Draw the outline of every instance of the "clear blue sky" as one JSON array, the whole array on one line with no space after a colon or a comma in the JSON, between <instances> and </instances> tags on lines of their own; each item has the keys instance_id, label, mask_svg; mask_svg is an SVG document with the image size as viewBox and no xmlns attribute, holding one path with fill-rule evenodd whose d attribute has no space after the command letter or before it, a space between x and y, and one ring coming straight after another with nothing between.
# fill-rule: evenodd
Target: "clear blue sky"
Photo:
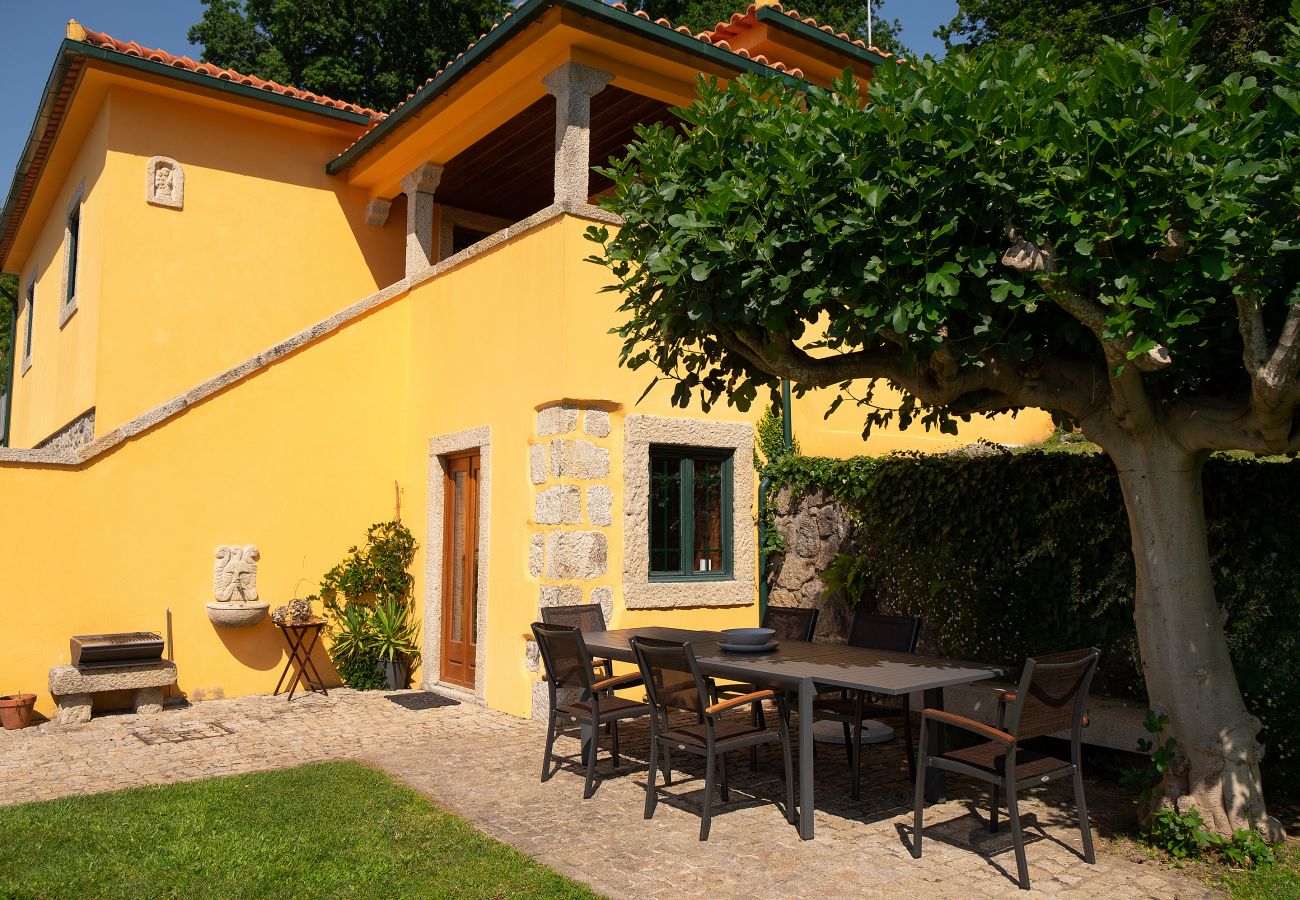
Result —
<instances>
[{"instance_id":1,"label":"clear blue sky","mask_svg":"<svg viewBox=\"0 0 1300 900\"><path fill-rule=\"evenodd\" d=\"M0 0L0 35L5 41L0 63L0 205L6 195L13 172L29 132L67 20L74 17L85 26L123 40L133 40L146 47L161 48L179 55L198 55L185 38L189 27L202 17L200 0ZM899 18L904 26L903 40L917 52L941 54L942 45L931 36L935 28L955 15L956 0L882 0L881 14ZM740 9L750 0L737 0ZM797 0L786 2L797 7Z\"/></svg>"}]
</instances>

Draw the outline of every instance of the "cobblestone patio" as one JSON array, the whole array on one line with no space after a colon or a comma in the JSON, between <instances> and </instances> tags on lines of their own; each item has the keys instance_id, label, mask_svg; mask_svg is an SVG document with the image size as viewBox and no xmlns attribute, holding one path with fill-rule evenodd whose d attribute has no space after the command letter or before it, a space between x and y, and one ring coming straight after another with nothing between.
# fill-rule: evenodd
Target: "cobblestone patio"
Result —
<instances>
[{"instance_id":1,"label":"cobblestone patio","mask_svg":"<svg viewBox=\"0 0 1300 900\"><path fill-rule=\"evenodd\" d=\"M612 897L875 897L923 893L928 897L1209 897L1217 894L1185 875L1118 855L1101 842L1095 867L1082 863L1068 790L1052 786L1032 793L1022 806L1034 894L1018 892L1012 882L1015 866L1008 833L989 834L974 812L988 802L976 786L951 778L948 802L927 809L925 855L919 862L910 857L910 796L901 751L893 744L871 747L864 773L863 803L850 802L842 747L818 748L816 840L802 843L775 801L783 795L778 756L763 756L757 775L741 755L731 762L732 802L716 808L710 841L698 842L701 766L676 758L675 785L664 790L654 820L643 821L645 728L624 725L623 766L613 773L606 744L602 750L599 788L591 801L581 801L581 775L569 764L547 783L539 783L543 727L468 703L428 707L417 692L363 694L337 688L327 697L257 697L203 702L152 717L108 714L78 726L44 725L18 732L0 732L0 805L281 767L329 759L359 758L389 772L494 836ZM1128 802L1090 779L1089 798L1105 833L1106 810ZM578 741L561 737L556 750L577 756Z\"/></svg>"}]
</instances>

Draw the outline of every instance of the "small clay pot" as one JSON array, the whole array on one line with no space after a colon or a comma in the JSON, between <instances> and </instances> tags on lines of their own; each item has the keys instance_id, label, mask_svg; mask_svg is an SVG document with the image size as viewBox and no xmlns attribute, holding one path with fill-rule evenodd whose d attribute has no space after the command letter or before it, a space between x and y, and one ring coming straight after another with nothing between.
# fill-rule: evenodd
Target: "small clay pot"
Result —
<instances>
[{"instance_id":1,"label":"small clay pot","mask_svg":"<svg viewBox=\"0 0 1300 900\"><path fill-rule=\"evenodd\" d=\"M31 724L36 695L29 693L20 694L0 696L0 725L9 730L24 728Z\"/></svg>"}]
</instances>

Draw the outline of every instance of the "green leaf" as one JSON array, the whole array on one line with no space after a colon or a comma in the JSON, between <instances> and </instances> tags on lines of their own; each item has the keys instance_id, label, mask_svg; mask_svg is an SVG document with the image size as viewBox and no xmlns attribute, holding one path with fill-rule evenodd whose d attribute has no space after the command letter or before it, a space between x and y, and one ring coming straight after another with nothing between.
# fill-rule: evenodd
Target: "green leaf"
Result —
<instances>
[{"instance_id":1,"label":"green leaf","mask_svg":"<svg viewBox=\"0 0 1300 900\"><path fill-rule=\"evenodd\" d=\"M1254 160L1233 159L1224 166L1223 177L1227 179L1237 179L1251 177L1258 173L1264 167L1260 161Z\"/></svg>"},{"instance_id":2,"label":"green leaf","mask_svg":"<svg viewBox=\"0 0 1300 900\"><path fill-rule=\"evenodd\" d=\"M878 183L870 185L863 194L863 198L871 209L878 209L890 191L890 187Z\"/></svg>"},{"instance_id":3,"label":"green leaf","mask_svg":"<svg viewBox=\"0 0 1300 900\"><path fill-rule=\"evenodd\" d=\"M1226 259L1225 252L1219 248L1210 248L1199 254L1200 265L1202 274L1208 278L1220 281L1226 280L1232 276L1232 270Z\"/></svg>"}]
</instances>

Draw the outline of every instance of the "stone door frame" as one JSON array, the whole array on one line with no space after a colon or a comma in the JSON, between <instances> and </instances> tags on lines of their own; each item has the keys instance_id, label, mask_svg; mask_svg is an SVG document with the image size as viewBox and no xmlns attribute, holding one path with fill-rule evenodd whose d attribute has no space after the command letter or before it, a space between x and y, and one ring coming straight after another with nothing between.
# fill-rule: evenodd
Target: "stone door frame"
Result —
<instances>
[{"instance_id":1,"label":"stone door frame","mask_svg":"<svg viewBox=\"0 0 1300 900\"><path fill-rule=\"evenodd\" d=\"M446 475L445 456L477 449L480 456L478 555L475 609L478 639L475 644L475 681L473 692L479 699L485 696L486 668L486 648L488 636L488 590L490 529L491 443L490 425L434 437L429 441L427 527L426 533L424 609L421 687L425 689L436 687L464 692L465 687L443 683L439 680L441 662L443 537L446 510L443 486Z\"/></svg>"}]
</instances>

